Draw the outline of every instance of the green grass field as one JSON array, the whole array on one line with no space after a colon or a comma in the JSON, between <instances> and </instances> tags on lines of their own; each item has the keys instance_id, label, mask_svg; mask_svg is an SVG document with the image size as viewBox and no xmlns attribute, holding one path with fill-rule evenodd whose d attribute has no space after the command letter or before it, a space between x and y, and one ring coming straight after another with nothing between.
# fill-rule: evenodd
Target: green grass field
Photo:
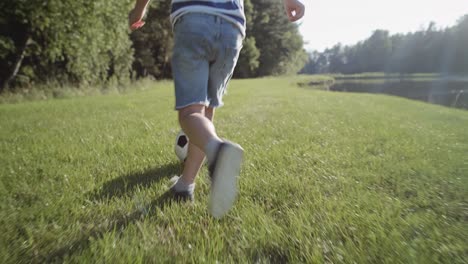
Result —
<instances>
[{"instance_id":1,"label":"green grass field","mask_svg":"<svg viewBox=\"0 0 468 264\"><path fill-rule=\"evenodd\" d=\"M226 103L215 117L219 134L241 144L245 150L245 162L242 169L238 202L225 218L217 221L208 215L206 206L209 186L205 167L197 180L196 201L193 205L171 202L165 195L170 177L180 172L180 166L173 151L173 145L178 129L171 82L153 83L154 88L129 93L0 105L0 263L58 262L77 263L185 263L286 263L467 263L468 256L468 112L390 96L326 92L297 87L309 76L232 81Z\"/></svg>"}]
</instances>

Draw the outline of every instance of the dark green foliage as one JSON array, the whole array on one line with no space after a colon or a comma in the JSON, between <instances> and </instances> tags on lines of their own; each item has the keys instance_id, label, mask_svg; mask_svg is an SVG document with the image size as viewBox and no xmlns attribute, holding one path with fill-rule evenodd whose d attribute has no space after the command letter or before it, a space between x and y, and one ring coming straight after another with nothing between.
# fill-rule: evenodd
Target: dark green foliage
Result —
<instances>
[{"instance_id":1,"label":"dark green foliage","mask_svg":"<svg viewBox=\"0 0 468 264\"><path fill-rule=\"evenodd\" d=\"M134 79L149 76L156 78L171 78L170 60L173 42L171 25L169 19L171 0L152 1L147 14L146 24L143 28L128 35L127 15L133 4L133 0L118 1L52 0L48 1L30 0L16 0L0 2L0 91L9 86L30 86L43 83L52 82L57 84L86 85L112 84L124 82L131 77ZM281 1L245 0L244 6L247 18L247 34L236 71L235 77L250 77L297 72L304 64L307 57L303 49L303 42L296 25L288 22Z\"/></svg>"},{"instance_id":2,"label":"dark green foliage","mask_svg":"<svg viewBox=\"0 0 468 264\"><path fill-rule=\"evenodd\" d=\"M255 38L255 46L260 50L259 66L256 72L256 76L274 75L289 73L297 73L304 65L307 57L303 47L303 41L301 36L298 31L298 26L288 21L284 10L282 1L270 0L252 0L253 6L252 23L246 34Z\"/></svg>"},{"instance_id":3,"label":"dark green foliage","mask_svg":"<svg viewBox=\"0 0 468 264\"><path fill-rule=\"evenodd\" d=\"M127 22L126 17L131 1L108 1L60 0L42 1L36 0L22 1L6 1L0 4L0 54L0 80L2 87L14 79L18 80L22 78L27 83L53 80L61 82L65 81L80 84L93 84L100 83L113 79L120 80L128 78L132 55L130 42L127 32Z\"/></svg>"},{"instance_id":4,"label":"dark green foliage","mask_svg":"<svg viewBox=\"0 0 468 264\"><path fill-rule=\"evenodd\" d=\"M170 12L170 0L164 0L160 1L152 1L147 14L145 26L130 35L135 50L133 68L136 78L151 76L157 78L171 77L171 72L170 61L173 42L172 29L169 18Z\"/></svg>"},{"instance_id":5,"label":"dark green foliage","mask_svg":"<svg viewBox=\"0 0 468 264\"><path fill-rule=\"evenodd\" d=\"M246 24L247 30L246 32L247 36L244 41L243 45L234 74L235 77L246 78L250 77L255 76L255 73L259 66L259 62L260 52L256 44L255 36L250 32L254 25L253 21L254 11L254 7L251 0L244 0L244 10L246 18Z\"/></svg>"},{"instance_id":6,"label":"dark green foliage","mask_svg":"<svg viewBox=\"0 0 468 264\"><path fill-rule=\"evenodd\" d=\"M413 73L439 72L447 74L459 74L468 73L468 27L468 15L464 15L453 28L437 29L434 23L430 24L427 29L418 31L413 33L390 35L388 31L376 30L369 38L354 45L344 47L339 44L320 53L316 52L309 54L309 61L302 71L306 73L322 73L326 72L341 73L380 72Z\"/></svg>"},{"instance_id":7,"label":"dark green foliage","mask_svg":"<svg viewBox=\"0 0 468 264\"><path fill-rule=\"evenodd\" d=\"M241 51L235 71L235 77L246 78L255 76L255 73L259 66L259 62L258 60L260 56L260 52L256 46L256 42L254 37L247 37L243 43L243 47Z\"/></svg>"}]
</instances>

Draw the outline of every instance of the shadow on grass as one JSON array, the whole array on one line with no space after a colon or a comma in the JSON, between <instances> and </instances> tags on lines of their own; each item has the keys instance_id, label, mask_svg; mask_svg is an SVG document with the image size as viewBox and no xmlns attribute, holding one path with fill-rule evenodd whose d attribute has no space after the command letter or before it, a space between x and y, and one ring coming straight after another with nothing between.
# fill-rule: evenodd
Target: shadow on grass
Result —
<instances>
[{"instance_id":1,"label":"shadow on grass","mask_svg":"<svg viewBox=\"0 0 468 264\"><path fill-rule=\"evenodd\" d=\"M66 245L41 255L36 255L31 259L38 263L56 263L63 262L64 258L86 249L89 245L91 241L102 238L107 233L114 232L119 234L125 230L127 226L140 220L142 220L146 217L154 215L158 208L162 210L164 207L172 202L177 202L174 198L172 192L168 191L144 207L144 209L137 210L131 213L117 216L111 220L100 224L91 230L82 232L81 236Z\"/></svg>"},{"instance_id":2,"label":"shadow on grass","mask_svg":"<svg viewBox=\"0 0 468 264\"><path fill-rule=\"evenodd\" d=\"M36 254L30 258L33 262L41 263L62 262L66 256L70 256L77 252L84 250L89 246L90 241L102 238L106 233L113 232L122 233L128 225L149 216L154 215L158 208L162 210L166 204L176 201L173 195L169 190L159 197L143 207L128 214L118 215L105 222L100 224L89 230L83 231L78 238L63 246L55 249L49 252L45 252ZM106 183L100 188L89 195L93 198L102 200L122 196L138 187L147 187L175 174L180 170L180 163L171 163L160 167L137 173L121 176Z\"/></svg>"},{"instance_id":3,"label":"shadow on grass","mask_svg":"<svg viewBox=\"0 0 468 264\"><path fill-rule=\"evenodd\" d=\"M90 194L92 200L103 200L110 199L114 197L120 197L130 192L132 192L138 187L143 187L145 188L166 178L175 175L180 172L181 167L180 163L171 163L162 166L158 168L155 168L142 172L135 173L118 177L107 182L100 188Z\"/></svg>"}]
</instances>

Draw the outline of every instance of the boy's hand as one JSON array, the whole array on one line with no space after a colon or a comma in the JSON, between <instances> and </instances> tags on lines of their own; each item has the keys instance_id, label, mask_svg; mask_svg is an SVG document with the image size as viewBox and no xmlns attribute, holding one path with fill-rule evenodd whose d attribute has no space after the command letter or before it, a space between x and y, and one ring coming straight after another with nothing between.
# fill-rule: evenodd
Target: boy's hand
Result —
<instances>
[{"instance_id":1,"label":"boy's hand","mask_svg":"<svg viewBox=\"0 0 468 264\"><path fill-rule=\"evenodd\" d=\"M145 23L146 22L142 21L143 18L145 13L145 9L136 9L136 8L131 11L130 12L128 17L129 21L130 30L134 31L135 30L143 26Z\"/></svg>"},{"instance_id":2,"label":"boy's hand","mask_svg":"<svg viewBox=\"0 0 468 264\"><path fill-rule=\"evenodd\" d=\"M296 0L284 0L284 4L285 10L287 14L288 18L291 22L294 22L298 20L303 17L305 11L305 7L300 1Z\"/></svg>"}]
</instances>

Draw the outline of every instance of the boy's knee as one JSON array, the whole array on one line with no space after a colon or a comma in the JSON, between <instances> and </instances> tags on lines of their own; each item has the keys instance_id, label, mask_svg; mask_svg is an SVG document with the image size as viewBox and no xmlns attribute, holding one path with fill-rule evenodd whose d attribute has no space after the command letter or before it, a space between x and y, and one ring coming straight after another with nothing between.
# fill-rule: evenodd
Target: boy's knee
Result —
<instances>
[{"instance_id":1,"label":"boy's knee","mask_svg":"<svg viewBox=\"0 0 468 264\"><path fill-rule=\"evenodd\" d=\"M188 116L196 113L204 115L205 113L205 106L201 104L197 104L195 105L190 105L185 107L178 110L178 114L179 122L181 121Z\"/></svg>"}]
</instances>

